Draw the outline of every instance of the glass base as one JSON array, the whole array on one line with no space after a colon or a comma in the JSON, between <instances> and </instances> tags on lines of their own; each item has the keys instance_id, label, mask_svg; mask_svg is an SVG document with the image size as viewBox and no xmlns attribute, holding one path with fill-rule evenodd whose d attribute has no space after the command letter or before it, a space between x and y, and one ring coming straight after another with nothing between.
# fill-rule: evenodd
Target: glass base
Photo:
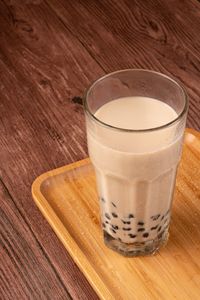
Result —
<instances>
[{"instance_id":1,"label":"glass base","mask_svg":"<svg viewBox=\"0 0 200 300\"><path fill-rule=\"evenodd\" d=\"M137 242L129 244L128 243L124 243L114 238L105 231L103 231L104 237L104 242L106 246L115 251L123 255L123 256L130 257L143 256L152 255L156 253L160 248L160 247L165 245L167 243L168 237L169 236L168 229L166 229L166 230L160 233L156 239L143 242Z\"/></svg>"}]
</instances>

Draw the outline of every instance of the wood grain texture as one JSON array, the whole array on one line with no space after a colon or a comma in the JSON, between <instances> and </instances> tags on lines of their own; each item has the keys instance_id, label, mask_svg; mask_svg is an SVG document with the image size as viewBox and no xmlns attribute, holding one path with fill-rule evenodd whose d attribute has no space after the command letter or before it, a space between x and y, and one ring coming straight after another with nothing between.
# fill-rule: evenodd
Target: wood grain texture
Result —
<instances>
[{"instance_id":1,"label":"wood grain texture","mask_svg":"<svg viewBox=\"0 0 200 300\"><path fill-rule=\"evenodd\" d=\"M40 176L33 184L32 191L36 203L60 239L91 283L101 299L126 300L142 299L157 300L173 299L198 300L200 292L199 280L200 276L200 258L199 249L200 233L198 229L200 225L199 197L200 185L199 179L200 175L200 133L188 129L185 136L185 142L183 154L178 172L170 230L170 237L166 246L162 248L154 256L131 258L124 257L104 246L100 224L98 198L96 191L95 174L90 162L88 159L51 171Z\"/></svg>"},{"instance_id":2,"label":"wood grain texture","mask_svg":"<svg viewBox=\"0 0 200 300\"><path fill-rule=\"evenodd\" d=\"M5 186L0 181L0 197L1 201L0 218L0 231L1 237L0 260L0 276L1 280L0 291L0 295L3 295L5 299L26 299L51 298L55 295L57 299L61 299L64 295L66 299L71 299L67 291L58 274L55 270L48 257L40 245L32 230L28 226L21 213Z\"/></svg>"},{"instance_id":3,"label":"wood grain texture","mask_svg":"<svg viewBox=\"0 0 200 300\"><path fill-rule=\"evenodd\" d=\"M1 163L0 175L14 200L16 205L26 223L28 231L24 237L34 253L40 250L41 259L48 260L49 266L43 262L38 265L39 272L47 279L43 281L43 287L47 293L46 298L37 286L37 294L44 299L64 299L68 297L67 289L74 299L96 299L96 295L55 236L34 205L31 195L31 183L41 173L47 170L85 156L86 142L84 128L79 127L83 122L83 115L82 108L72 102L71 98L83 92L83 86L87 86L92 80L92 69L101 75L99 69L84 49L62 25L46 5L6 6L1 3L0 11L5 11L1 19L1 29L4 33L2 36L0 65L1 71L0 107L1 123L0 147ZM17 295L21 289L11 277L7 284L10 288L11 295ZM60 279L60 285L64 286L59 295L54 287L54 279L56 275ZM23 232L19 232L18 239L21 253L23 253ZM32 277L24 270L25 275L24 285L31 285ZM10 221L14 228L21 221L17 219ZM29 258L29 262L33 269L36 263ZM26 294L22 292L20 299L27 299ZM33 239L36 243L30 242L29 235ZM5 267L10 262L5 259ZM75 74L82 74L79 79ZM62 92L58 85L63 85ZM56 30L58 26L60 37ZM33 294L32 298L39 299ZM50 285L53 291L48 290ZM46 20L46 15L50 20ZM76 49L73 53L71 49ZM2 207L5 202L1 202ZM49 278L46 274L50 273Z\"/></svg>"},{"instance_id":4,"label":"wood grain texture","mask_svg":"<svg viewBox=\"0 0 200 300\"><path fill-rule=\"evenodd\" d=\"M200 75L200 55L198 50L200 45L199 30L199 13L200 3L194 0L172 1L132 1L124 0L116 1L28 0L0 0L0 172L0 177L3 185L0 206L4 213L1 219L4 225L0 229L3 255L0 276L0 287L3 299L28 299L34 286L33 299L43 298L66 299L70 294L73 299L96 299L97 297L88 283L71 259L33 203L30 190L32 181L41 173L83 158L87 155L84 119L81 103L81 97L86 87L94 80L107 72L121 68L139 67L157 70L176 77L185 84L191 101L188 119L188 126L199 129L200 89L199 81ZM8 269L17 276L4 277ZM7 240L9 236L17 246L14 252L12 242ZM38 270L32 274L26 266L25 260L31 270ZM21 264L14 263L19 259L23 259ZM40 263L35 267L37 258ZM43 276L43 281L38 280Z\"/></svg>"},{"instance_id":5,"label":"wood grain texture","mask_svg":"<svg viewBox=\"0 0 200 300\"><path fill-rule=\"evenodd\" d=\"M188 126L200 129L200 90L199 85L200 63L200 57L199 53L200 41L199 35L200 21L199 16L200 4L194 1L156 1L152 0L148 1L119 1L107 0L99 2L90 0L86 1L76 1L72 2L61 0L52 0L49 4L60 17L63 22L84 46L106 72L126 68L146 68L156 70L176 78L185 85L190 98L191 105L188 120Z\"/></svg>"}]
</instances>

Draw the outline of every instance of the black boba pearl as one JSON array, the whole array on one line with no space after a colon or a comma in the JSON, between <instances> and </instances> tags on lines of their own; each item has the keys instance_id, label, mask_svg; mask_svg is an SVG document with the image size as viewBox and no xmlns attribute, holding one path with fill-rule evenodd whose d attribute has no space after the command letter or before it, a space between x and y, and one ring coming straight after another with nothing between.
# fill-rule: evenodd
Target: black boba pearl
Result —
<instances>
[{"instance_id":1,"label":"black boba pearl","mask_svg":"<svg viewBox=\"0 0 200 300\"><path fill-rule=\"evenodd\" d=\"M144 222L140 221L139 220L138 225L143 226L144 224Z\"/></svg>"},{"instance_id":2,"label":"black boba pearl","mask_svg":"<svg viewBox=\"0 0 200 300\"><path fill-rule=\"evenodd\" d=\"M113 233L117 233L116 232L112 227L111 230Z\"/></svg>"},{"instance_id":3,"label":"black boba pearl","mask_svg":"<svg viewBox=\"0 0 200 300\"><path fill-rule=\"evenodd\" d=\"M128 225L132 223L130 221L126 221L122 220L123 224L128 224Z\"/></svg>"},{"instance_id":4,"label":"black boba pearl","mask_svg":"<svg viewBox=\"0 0 200 300\"><path fill-rule=\"evenodd\" d=\"M134 215L133 214L129 214L128 218L134 218Z\"/></svg>"},{"instance_id":5,"label":"black boba pearl","mask_svg":"<svg viewBox=\"0 0 200 300\"><path fill-rule=\"evenodd\" d=\"M113 212L112 215L115 219L116 218L119 216L117 214Z\"/></svg>"},{"instance_id":6,"label":"black boba pearl","mask_svg":"<svg viewBox=\"0 0 200 300\"><path fill-rule=\"evenodd\" d=\"M151 227L151 230L156 230L158 227L158 225L157 225L153 227Z\"/></svg>"},{"instance_id":7,"label":"black boba pearl","mask_svg":"<svg viewBox=\"0 0 200 300\"><path fill-rule=\"evenodd\" d=\"M127 228L123 227L122 230L126 231L130 231L131 229L132 228Z\"/></svg>"},{"instance_id":8,"label":"black boba pearl","mask_svg":"<svg viewBox=\"0 0 200 300\"><path fill-rule=\"evenodd\" d=\"M108 224L110 223L106 220L105 223Z\"/></svg>"},{"instance_id":9,"label":"black boba pearl","mask_svg":"<svg viewBox=\"0 0 200 300\"><path fill-rule=\"evenodd\" d=\"M149 236L149 233L147 232L143 234L143 237L146 238Z\"/></svg>"},{"instance_id":10,"label":"black boba pearl","mask_svg":"<svg viewBox=\"0 0 200 300\"><path fill-rule=\"evenodd\" d=\"M138 228L138 232L142 232L145 231L145 228Z\"/></svg>"},{"instance_id":11,"label":"black boba pearl","mask_svg":"<svg viewBox=\"0 0 200 300\"><path fill-rule=\"evenodd\" d=\"M112 225L112 227L114 230L118 230L120 228L116 225Z\"/></svg>"},{"instance_id":12,"label":"black boba pearl","mask_svg":"<svg viewBox=\"0 0 200 300\"><path fill-rule=\"evenodd\" d=\"M151 219L154 221L158 220L158 219L160 216L160 214L156 214L158 215L151 216Z\"/></svg>"},{"instance_id":13,"label":"black boba pearl","mask_svg":"<svg viewBox=\"0 0 200 300\"><path fill-rule=\"evenodd\" d=\"M105 217L109 220L111 219L110 215L107 213L105 213Z\"/></svg>"},{"instance_id":14,"label":"black boba pearl","mask_svg":"<svg viewBox=\"0 0 200 300\"><path fill-rule=\"evenodd\" d=\"M136 238L137 235L131 234L129 234L130 238Z\"/></svg>"}]
</instances>

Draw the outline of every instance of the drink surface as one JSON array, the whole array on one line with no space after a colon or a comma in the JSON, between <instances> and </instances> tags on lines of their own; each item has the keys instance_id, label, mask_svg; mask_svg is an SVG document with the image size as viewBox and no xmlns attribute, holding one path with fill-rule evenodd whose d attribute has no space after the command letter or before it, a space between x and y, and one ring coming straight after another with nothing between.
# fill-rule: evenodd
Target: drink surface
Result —
<instances>
[{"instance_id":1,"label":"drink surface","mask_svg":"<svg viewBox=\"0 0 200 300\"><path fill-rule=\"evenodd\" d=\"M88 145L90 157L95 167L99 196L101 200L101 208L103 228L108 234L114 238L126 243L135 243L153 240L166 231L169 223L171 203L174 187L177 165L180 158L182 136L175 138L175 127L171 126L158 130L147 132L129 132L119 131L100 125L93 130L88 127ZM158 127L166 124L174 120L177 116L176 112L168 105L158 100L145 97L127 97L114 100L104 105L95 113L95 117L107 124L115 127L129 129L146 129Z\"/></svg>"},{"instance_id":2,"label":"drink surface","mask_svg":"<svg viewBox=\"0 0 200 300\"><path fill-rule=\"evenodd\" d=\"M155 99L147 97L127 97L114 100L102 106L95 114L98 119L109 125L125 129L132 129L136 130L141 129L146 129L158 127L167 124L173 120L177 117L177 113L167 104Z\"/></svg>"}]
</instances>

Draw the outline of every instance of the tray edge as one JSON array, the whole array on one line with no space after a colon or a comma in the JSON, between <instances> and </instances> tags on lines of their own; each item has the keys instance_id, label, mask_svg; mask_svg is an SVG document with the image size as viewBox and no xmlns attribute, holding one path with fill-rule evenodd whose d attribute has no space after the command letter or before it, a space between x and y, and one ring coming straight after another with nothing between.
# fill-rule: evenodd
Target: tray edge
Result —
<instances>
[{"instance_id":1,"label":"tray edge","mask_svg":"<svg viewBox=\"0 0 200 300\"><path fill-rule=\"evenodd\" d=\"M101 299L106 300L110 299L114 299L108 289L104 283L98 275L87 259L84 254L73 239L65 227L51 207L41 192L40 189L41 184L48 178L59 174L65 171L68 171L77 167L84 166L90 162L89 158L87 158L76 162L44 173L37 177L32 184L31 190L33 199L42 214L48 222L53 230L68 252L73 260L84 275L87 279L90 284L96 292ZM73 256L74 249L78 255ZM90 274L90 276L87 275Z\"/></svg>"}]
</instances>

